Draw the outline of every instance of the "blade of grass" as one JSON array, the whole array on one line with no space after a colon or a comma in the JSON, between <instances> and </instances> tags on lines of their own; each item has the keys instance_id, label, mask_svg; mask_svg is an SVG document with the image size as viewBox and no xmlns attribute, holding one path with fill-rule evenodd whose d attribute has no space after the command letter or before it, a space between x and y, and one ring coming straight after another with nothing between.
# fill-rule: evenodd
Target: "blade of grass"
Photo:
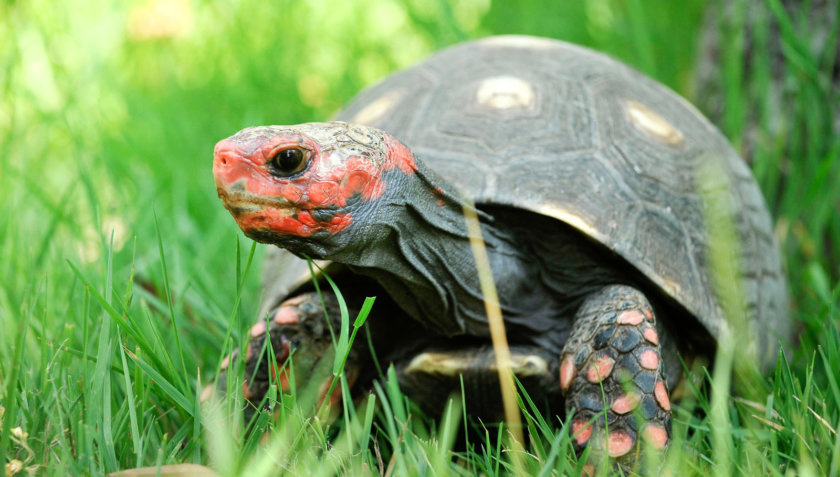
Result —
<instances>
[{"instance_id":1,"label":"blade of grass","mask_svg":"<svg viewBox=\"0 0 840 477\"><path fill-rule=\"evenodd\" d=\"M110 376L106 374L102 382L103 389L102 396L102 420L101 424L102 440L103 446L100 448L105 455L105 467L111 471L117 470L119 468L114 447L113 425L111 404L112 400ZM110 347L106 350L110 353L112 351Z\"/></svg>"},{"instance_id":2,"label":"blade of grass","mask_svg":"<svg viewBox=\"0 0 840 477\"><path fill-rule=\"evenodd\" d=\"M336 338L328 312L323 298L321 289L317 278L323 274L325 276L323 269L316 264L309 256L303 256L306 258L313 285L321 302L333 343L336 349L336 356L340 356L342 351L346 346L349 335L349 315L344 298L339 289L331 282L331 287L336 294L336 298L339 304L340 318L340 324L339 337ZM319 273L314 272L316 267Z\"/></svg>"},{"instance_id":3,"label":"blade of grass","mask_svg":"<svg viewBox=\"0 0 840 477\"><path fill-rule=\"evenodd\" d=\"M166 397L172 401L191 416L194 416L196 412L192 401L179 391L177 387L168 380L153 367L147 363L141 358L130 351L126 351L131 359L147 374L151 377L156 386L160 388L165 393Z\"/></svg>"},{"instance_id":4,"label":"blade of grass","mask_svg":"<svg viewBox=\"0 0 840 477\"><path fill-rule=\"evenodd\" d=\"M118 346L120 353L120 358L122 366L126 397L130 421L132 447L135 453L135 464L138 468L142 463L140 435L137 413L137 408L134 393L134 387L132 386L127 363L123 346ZM117 340L121 342L120 330L116 330Z\"/></svg>"},{"instance_id":5,"label":"blade of grass","mask_svg":"<svg viewBox=\"0 0 840 477\"><path fill-rule=\"evenodd\" d=\"M193 452L192 459L194 464L201 464L201 446L197 444L200 442L202 421L202 413L200 412L201 396L202 390L200 369L196 368L196 384L194 396L193 407L196 411L193 417L192 437L193 447Z\"/></svg>"},{"instance_id":6,"label":"blade of grass","mask_svg":"<svg viewBox=\"0 0 840 477\"><path fill-rule=\"evenodd\" d=\"M376 394L370 393L366 402L363 424L362 425L362 432L358 441L358 445L361 450L367 449L370 443L370 438L372 425L376 403Z\"/></svg>"},{"instance_id":7,"label":"blade of grass","mask_svg":"<svg viewBox=\"0 0 840 477\"><path fill-rule=\"evenodd\" d=\"M461 412L460 405L460 401L450 398L447 402L441 420L440 429L438 433L437 440L438 445L432 462L430 466L432 472L443 476L449 472L449 462L451 459L449 452L453 445L458 432L458 417Z\"/></svg>"},{"instance_id":8,"label":"blade of grass","mask_svg":"<svg viewBox=\"0 0 840 477\"><path fill-rule=\"evenodd\" d=\"M189 375L186 368L183 349L181 343L180 332L177 318L174 310L169 281L168 274L159 223L156 212L154 215L155 229L162 272L164 285L164 290L170 318L173 328L173 333L178 357L182 375L176 375L178 379L175 384L180 387L181 393L186 394L190 391L188 384L189 379Z\"/></svg>"},{"instance_id":9,"label":"blade of grass","mask_svg":"<svg viewBox=\"0 0 840 477\"><path fill-rule=\"evenodd\" d=\"M505 416L511 435L511 460L514 471L517 475L524 475L524 465L521 459L521 453L524 440L519 410L516 401L516 390L513 376L510 352L504 327L503 319L498 297L477 214L473 206L465 204L463 211L469 236L470 243L475 261L489 326L491 339L495 355L501 390L501 395Z\"/></svg>"}]
</instances>

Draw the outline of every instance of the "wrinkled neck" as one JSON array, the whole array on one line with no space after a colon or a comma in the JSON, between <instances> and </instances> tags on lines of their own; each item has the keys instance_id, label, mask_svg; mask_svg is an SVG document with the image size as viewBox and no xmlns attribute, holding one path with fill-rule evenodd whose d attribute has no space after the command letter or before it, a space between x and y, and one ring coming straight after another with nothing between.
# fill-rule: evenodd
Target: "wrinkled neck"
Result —
<instances>
[{"instance_id":1,"label":"wrinkled neck","mask_svg":"<svg viewBox=\"0 0 840 477\"><path fill-rule=\"evenodd\" d=\"M369 226L364 229L365 237L357 237L353 242L364 245L351 247L331 258L349 265L358 272L375 278L407 313L447 335L465 334L482 334L486 332L486 317L464 215L464 207L473 207L463 200L456 189L419 162L418 168L412 175L393 176L402 183L388 185L387 190L392 191L382 197L369 218ZM516 264L517 258L512 246L502 233L494 228L491 217L479 212L482 223L482 233L495 269L508 269Z\"/></svg>"}]
</instances>

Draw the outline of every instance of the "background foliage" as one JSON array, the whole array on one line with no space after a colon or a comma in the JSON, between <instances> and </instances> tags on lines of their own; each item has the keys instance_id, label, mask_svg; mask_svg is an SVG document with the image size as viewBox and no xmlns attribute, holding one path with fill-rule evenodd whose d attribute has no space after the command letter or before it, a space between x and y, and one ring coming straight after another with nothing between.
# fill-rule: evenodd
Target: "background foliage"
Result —
<instances>
[{"instance_id":1,"label":"background foliage","mask_svg":"<svg viewBox=\"0 0 840 477\"><path fill-rule=\"evenodd\" d=\"M175 0L62 2L33 0L0 4L0 406L0 450L10 473L19 465L55 474L100 473L155 463L208 462L225 474L240 471L271 452L237 431L232 404L217 428L200 418L195 398L226 352L242 342L261 293L254 268L243 279L249 247L217 200L210 169L213 144L244 126L325 120L361 88L450 44L491 34L526 33L562 39L604 50L670 86L703 108L749 159L774 213L791 280L792 315L801 334L787 365L779 365L762 403L728 403L732 427L727 461L721 462L705 421L688 407L677 415L677 430L685 436L683 472L836 474L840 465L840 387L840 341L837 324L840 227L840 180L837 88L838 1L810 1L791 10L777 0L712 4L696 0L577 0L337 1ZM390 468L497 473L505 460L492 437L466 448L457 467L451 464L446 424L420 423L408 430L417 440L387 432L403 397L391 390L378 395L374 433ZM545 447L531 449L530 470L563 472L577 465L557 421L534 427ZM320 445L326 453L328 430L290 411L307 435L266 471L312 469L294 450ZM318 471L384 471L366 439ZM744 421L764 420L759 429L744 425ZM232 439L216 442L209 429Z\"/></svg>"}]
</instances>

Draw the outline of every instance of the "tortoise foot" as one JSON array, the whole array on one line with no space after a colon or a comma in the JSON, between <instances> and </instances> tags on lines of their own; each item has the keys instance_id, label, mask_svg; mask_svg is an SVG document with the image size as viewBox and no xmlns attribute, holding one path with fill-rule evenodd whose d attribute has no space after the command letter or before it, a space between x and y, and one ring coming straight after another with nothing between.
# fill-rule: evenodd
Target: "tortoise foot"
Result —
<instances>
[{"instance_id":1,"label":"tortoise foot","mask_svg":"<svg viewBox=\"0 0 840 477\"><path fill-rule=\"evenodd\" d=\"M671 423L670 400L665 380L659 336L651 306L642 293L629 286L609 286L588 297L577 313L571 335L564 348L560 363L560 385L565 395L566 417L570 420L574 446L579 455L588 446L590 462L609 462L627 472L637 468L642 453L643 443L658 453L664 453L670 441Z\"/></svg>"},{"instance_id":2,"label":"tortoise foot","mask_svg":"<svg viewBox=\"0 0 840 477\"><path fill-rule=\"evenodd\" d=\"M245 380L242 386L243 397L255 405L262 403L271 386L276 385L283 391L290 391L293 384L292 369L297 383L310 377L322 358L332 359L333 343L330 327L337 334L340 329L340 312L338 302L333 295L323 294L323 303L315 292L298 295L285 301L270 313L269 320L256 323L250 330L250 341L244 353ZM237 350L224 360L221 367L222 371L218 381L220 388L226 387L227 373L232 363L243 355ZM348 368L352 367L353 355L351 351ZM330 401L338 399L335 392ZM350 377L356 373L348 369ZM323 395L328 387L323 386ZM329 321L324 313L325 308Z\"/></svg>"}]
</instances>

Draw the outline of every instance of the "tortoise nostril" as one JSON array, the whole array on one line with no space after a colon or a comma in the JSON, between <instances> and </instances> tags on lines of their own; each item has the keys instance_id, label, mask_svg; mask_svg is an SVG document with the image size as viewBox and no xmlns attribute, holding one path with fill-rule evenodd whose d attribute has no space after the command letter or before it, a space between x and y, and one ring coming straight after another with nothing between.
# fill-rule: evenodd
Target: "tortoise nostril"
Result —
<instances>
[{"instance_id":1,"label":"tortoise nostril","mask_svg":"<svg viewBox=\"0 0 840 477\"><path fill-rule=\"evenodd\" d=\"M217 166L226 167L230 165L229 163L235 158L236 150L230 139L223 139L216 144L213 154L214 158L214 162Z\"/></svg>"}]
</instances>

